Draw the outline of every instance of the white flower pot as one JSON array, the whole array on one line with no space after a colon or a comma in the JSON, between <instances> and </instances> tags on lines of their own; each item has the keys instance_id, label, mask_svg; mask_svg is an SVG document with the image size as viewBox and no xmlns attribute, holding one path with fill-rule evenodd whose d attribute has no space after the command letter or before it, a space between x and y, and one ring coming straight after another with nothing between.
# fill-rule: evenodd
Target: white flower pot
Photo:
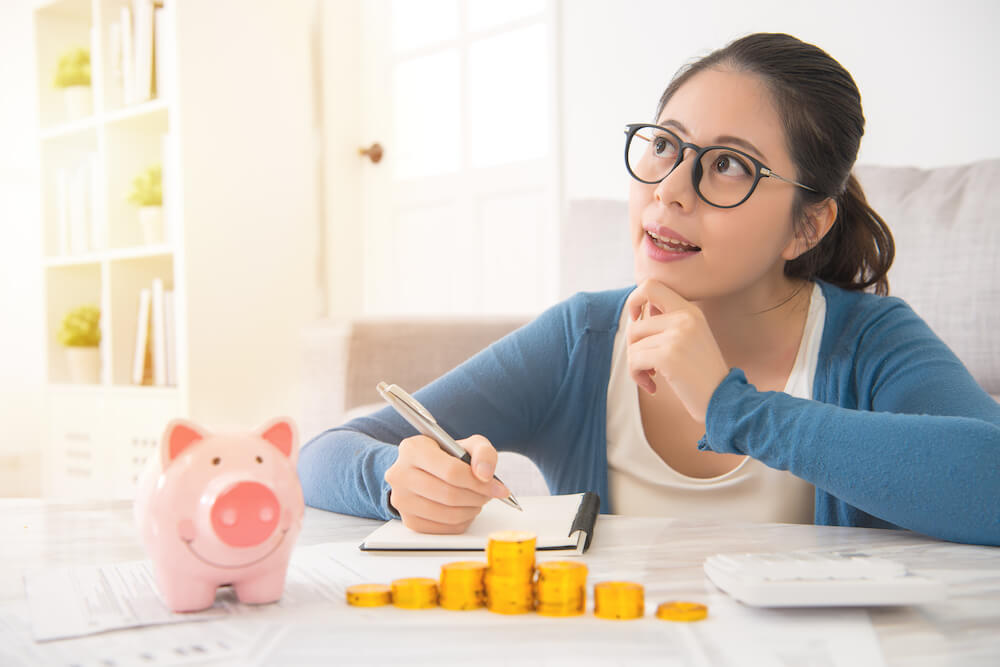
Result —
<instances>
[{"instance_id":1,"label":"white flower pot","mask_svg":"<svg viewBox=\"0 0 1000 667\"><path fill-rule=\"evenodd\" d=\"M99 384L100 380L101 363L99 347L81 347L71 346L65 348L70 379L74 384Z\"/></svg>"},{"instance_id":2,"label":"white flower pot","mask_svg":"<svg viewBox=\"0 0 1000 667\"><path fill-rule=\"evenodd\" d=\"M143 206L139 208L139 220L142 231L143 240L146 245L156 245L164 242L164 233L163 210L161 206Z\"/></svg>"},{"instance_id":3,"label":"white flower pot","mask_svg":"<svg viewBox=\"0 0 1000 667\"><path fill-rule=\"evenodd\" d=\"M90 86L70 86L63 89L63 95L67 116L67 120L72 121L90 116L92 112L92 92Z\"/></svg>"}]
</instances>

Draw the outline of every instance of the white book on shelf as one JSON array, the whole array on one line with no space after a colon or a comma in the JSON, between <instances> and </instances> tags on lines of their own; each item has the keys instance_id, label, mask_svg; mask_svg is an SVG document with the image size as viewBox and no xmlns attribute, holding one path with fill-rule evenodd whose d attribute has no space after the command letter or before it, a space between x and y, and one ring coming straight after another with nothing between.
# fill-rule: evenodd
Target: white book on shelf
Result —
<instances>
[{"instance_id":1,"label":"white book on shelf","mask_svg":"<svg viewBox=\"0 0 1000 667\"><path fill-rule=\"evenodd\" d=\"M123 103L129 105L135 102L134 83L134 57L132 23L132 14L129 6L123 6L120 10L121 36L121 52Z\"/></svg>"},{"instance_id":2,"label":"white book on shelf","mask_svg":"<svg viewBox=\"0 0 1000 667\"><path fill-rule=\"evenodd\" d=\"M174 290L165 290L164 295L164 317L166 364L166 384L169 386L177 386L177 381L176 334L176 318L175 295Z\"/></svg>"},{"instance_id":3,"label":"white book on shelf","mask_svg":"<svg viewBox=\"0 0 1000 667\"><path fill-rule=\"evenodd\" d=\"M90 231L91 227L90 186L90 165L88 160L84 159L79 165L76 171L77 187L76 195L77 199L75 205L78 209L80 220L80 242L84 253L93 249L90 244L91 238Z\"/></svg>"},{"instance_id":4,"label":"white book on shelf","mask_svg":"<svg viewBox=\"0 0 1000 667\"><path fill-rule=\"evenodd\" d=\"M153 30L153 68L154 74L155 96L161 99L170 99L172 95L172 73L170 69L172 62L170 58L171 40L169 29L169 19L166 9L160 5L154 9Z\"/></svg>"},{"instance_id":5,"label":"white book on shelf","mask_svg":"<svg viewBox=\"0 0 1000 667\"><path fill-rule=\"evenodd\" d=\"M166 350L164 319L164 287L162 279L154 278L152 282L151 327L152 358L153 366L153 385L162 386L166 385L166 366L165 362Z\"/></svg>"},{"instance_id":6,"label":"white book on shelf","mask_svg":"<svg viewBox=\"0 0 1000 667\"><path fill-rule=\"evenodd\" d=\"M120 104L124 104L124 99L123 74L122 67L123 63L122 54L122 27L120 19L110 23L108 30L108 54L110 65L112 89L117 91L121 97Z\"/></svg>"},{"instance_id":7,"label":"white book on shelf","mask_svg":"<svg viewBox=\"0 0 1000 667\"><path fill-rule=\"evenodd\" d=\"M66 256L70 254L69 202L69 177L68 170L64 167L55 169L55 209L57 224L57 255Z\"/></svg>"},{"instance_id":8,"label":"white book on shelf","mask_svg":"<svg viewBox=\"0 0 1000 667\"><path fill-rule=\"evenodd\" d=\"M139 301L137 315L137 322L132 374L133 384L140 385L144 384L146 364L149 347L149 335L151 292L151 288L142 288L139 293Z\"/></svg>"},{"instance_id":9,"label":"white book on shelf","mask_svg":"<svg viewBox=\"0 0 1000 667\"><path fill-rule=\"evenodd\" d=\"M89 206L88 214L89 220L89 246L91 250L102 250L105 245L105 238L103 220L100 209L100 199L98 195L100 188L99 183L100 175L98 155L95 151L88 155L87 164L87 198Z\"/></svg>"},{"instance_id":10,"label":"white book on shelf","mask_svg":"<svg viewBox=\"0 0 1000 667\"><path fill-rule=\"evenodd\" d=\"M86 191L88 179L83 165L78 165L72 172L69 183L69 191L68 204L69 210L70 254L76 255L86 253L89 245L87 215Z\"/></svg>"},{"instance_id":11,"label":"white book on shelf","mask_svg":"<svg viewBox=\"0 0 1000 667\"><path fill-rule=\"evenodd\" d=\"M153 7L152 0L133 0L134 24L133 44L135 51L135 102L144 102L150 99L153 82L152 76L153 62Z\"/></svg>"}]
</instances>

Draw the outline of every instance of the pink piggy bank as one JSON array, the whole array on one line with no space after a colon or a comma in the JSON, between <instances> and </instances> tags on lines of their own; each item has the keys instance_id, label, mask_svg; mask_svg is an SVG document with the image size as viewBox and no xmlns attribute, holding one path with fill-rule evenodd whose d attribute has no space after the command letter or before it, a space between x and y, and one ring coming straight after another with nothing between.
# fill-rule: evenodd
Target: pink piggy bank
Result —
<instances>
[{"instance_id":1,"label":"pink piggy bank","mask_svg":"<svg viewBox=\"0 0 1000 667\"><path fill-rule=\"evenodd\" d=\"M192 422L177 419L168 423L157 454L152 455L139 484L133 511L164 603L175 612L194 611L213 606L218 586L232 584L239 601L247 603L269 603L281 598L290 556L301 527L305 504L296 471L297 439L293 422L278 418L255 433L211 434Z\"/></svg>"}]
</instances>

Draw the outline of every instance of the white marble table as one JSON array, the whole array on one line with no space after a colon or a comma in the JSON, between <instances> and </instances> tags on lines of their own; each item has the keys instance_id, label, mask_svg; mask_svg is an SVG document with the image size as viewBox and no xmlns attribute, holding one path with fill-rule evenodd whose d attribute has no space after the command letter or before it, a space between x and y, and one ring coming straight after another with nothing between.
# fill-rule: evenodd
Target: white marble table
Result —
<instances>
[{"instance_id":1,"label":"white marble table","mask_svg":"<svg viewBox=\"0 0 1000 667\"><path fill-rule=\"evenodd\" d=\"M932 540L909 532L788 525L735 523L601 516L591 550L584 557L592 582L625 574L645 586L647 602L680 599L708 601L710 588L701 570L704 558L719 552L819 551L862 551L901 560L915 573L938 577L949 583L949 599L933 605L868 610L886 665L1000 665L1000 548L959 545ZM27 568L98 564L144 559L132 522L130 504L124 501L65 504L35 500L0 499L0 612L7 611L7 619L27 613L21 573ZM345 624L342 617L316 614L294 620L296 632L307 633L311 648L297 657L286 645L280 660L259 652L250 661L265 664L307 663L325 651L325 664L381 664L376 650L368 655L345 648L363 632L393 644L396 657L408 641L420 642L407 664L477 664L477 659L457 660L456 645L466 640L456 616L423 617L439 619L420 628L419 636L393 622L400 616L369 610ZM480 632L467 648L471 656L510 650L509 664L581 664L572 645L585 647L593 619L538 619L537 624L480 611L470 613L496 617L496 628ZM298 546L335 542L358 542L380 522L308 509ZM140 639L146 632L198 632L211 636L214 621L115 632L90 638L55 641L66 652L78 641L112 641L117 634ZM631 644L660 641L655 633L667 624L654 620L642 625L643 632L621 637ZM8 638L31 642L27 627L7 625ZM0 647L0 664L6 665L18 655L14 649ZM274 615L267 620L246 621L265 629L283 621ZM533 647L533 661L515 650L521 640ZM441 655L428 653L427 639L441 647ZM630 664L624 653L614 664Z\"/></svg>"}]
</instances>

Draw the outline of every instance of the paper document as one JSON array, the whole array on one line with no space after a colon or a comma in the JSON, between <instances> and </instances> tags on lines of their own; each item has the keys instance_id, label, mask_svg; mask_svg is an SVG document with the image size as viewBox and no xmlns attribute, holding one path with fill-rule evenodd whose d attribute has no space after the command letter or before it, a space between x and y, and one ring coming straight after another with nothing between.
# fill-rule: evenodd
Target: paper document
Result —
<instances>
[{"instance_id":1,"label":"paper document","mask_svg":"<svg viewBox=\"0 0 1000 667\"><path fill-rule=\"evenodd\" d=\"M26 596L31 616L33 637L39 641L66 638L131 627L212 620L239 614L274 613L275 609L300 607L332 600L344 601L347 586L357 582L359 574L342 566L324 553L321 546L296 548L291 560L282 597L277 603L266 605L241 604L230 587L219 588L214 607L198 612L174 613L163 604L157 593L149 561L136 561L98 566L69 567L27 572L24 576Z\"/></svg>"},{"instance_id":2,"label":"paper document","mask_svg":"<svg viewBox=\"0 0 1000 667\"><path fill-rule=\"evenodd\" d=\"M140 625L165 624L102 637L85 637L59 642L36 643L28 639L27 621L4 629L4 613L0 614L0 664L106 665L111 664L182 664L201 652L239 664L394 664L423 665L468 664L470 655L483 667L515 664L526 667L566 662L568 646L575 666L662 665L822 665L833 667L882 664L881 650L867 613L864 609L757 609L742 605L714 590L699 572L697 580L661 582L643 575L640 559L629 560L627 549L606 549L582 556L589 569L588 583L627 576L646 586L646 616L629 622L611 622L595 617L589 594L585 614L570 618L551 618L533 614L506 616L482 610L453 612L440 608L416 611L393 607L359 608L346 605L346 587L360 582L387 583L404 576L438 576L442 564L456 559L454 554L423 552L400 554L359 551L355 541L296 548L293 554L284 595L277 604L244 605L237 602L231 589L222 588L211 611L173 615L158 602L146 562L44 571L25 575L33 636L52 639ZM709 617L697 623L669 623L655 618L657 603L674 598L678 585L689 592L703 586ZM556 554L539 554L539 560L561 558ZM182 626L176 621L211 621ZM158 659L149 663L146 654Z\"/></svg>"}]
</instances>

